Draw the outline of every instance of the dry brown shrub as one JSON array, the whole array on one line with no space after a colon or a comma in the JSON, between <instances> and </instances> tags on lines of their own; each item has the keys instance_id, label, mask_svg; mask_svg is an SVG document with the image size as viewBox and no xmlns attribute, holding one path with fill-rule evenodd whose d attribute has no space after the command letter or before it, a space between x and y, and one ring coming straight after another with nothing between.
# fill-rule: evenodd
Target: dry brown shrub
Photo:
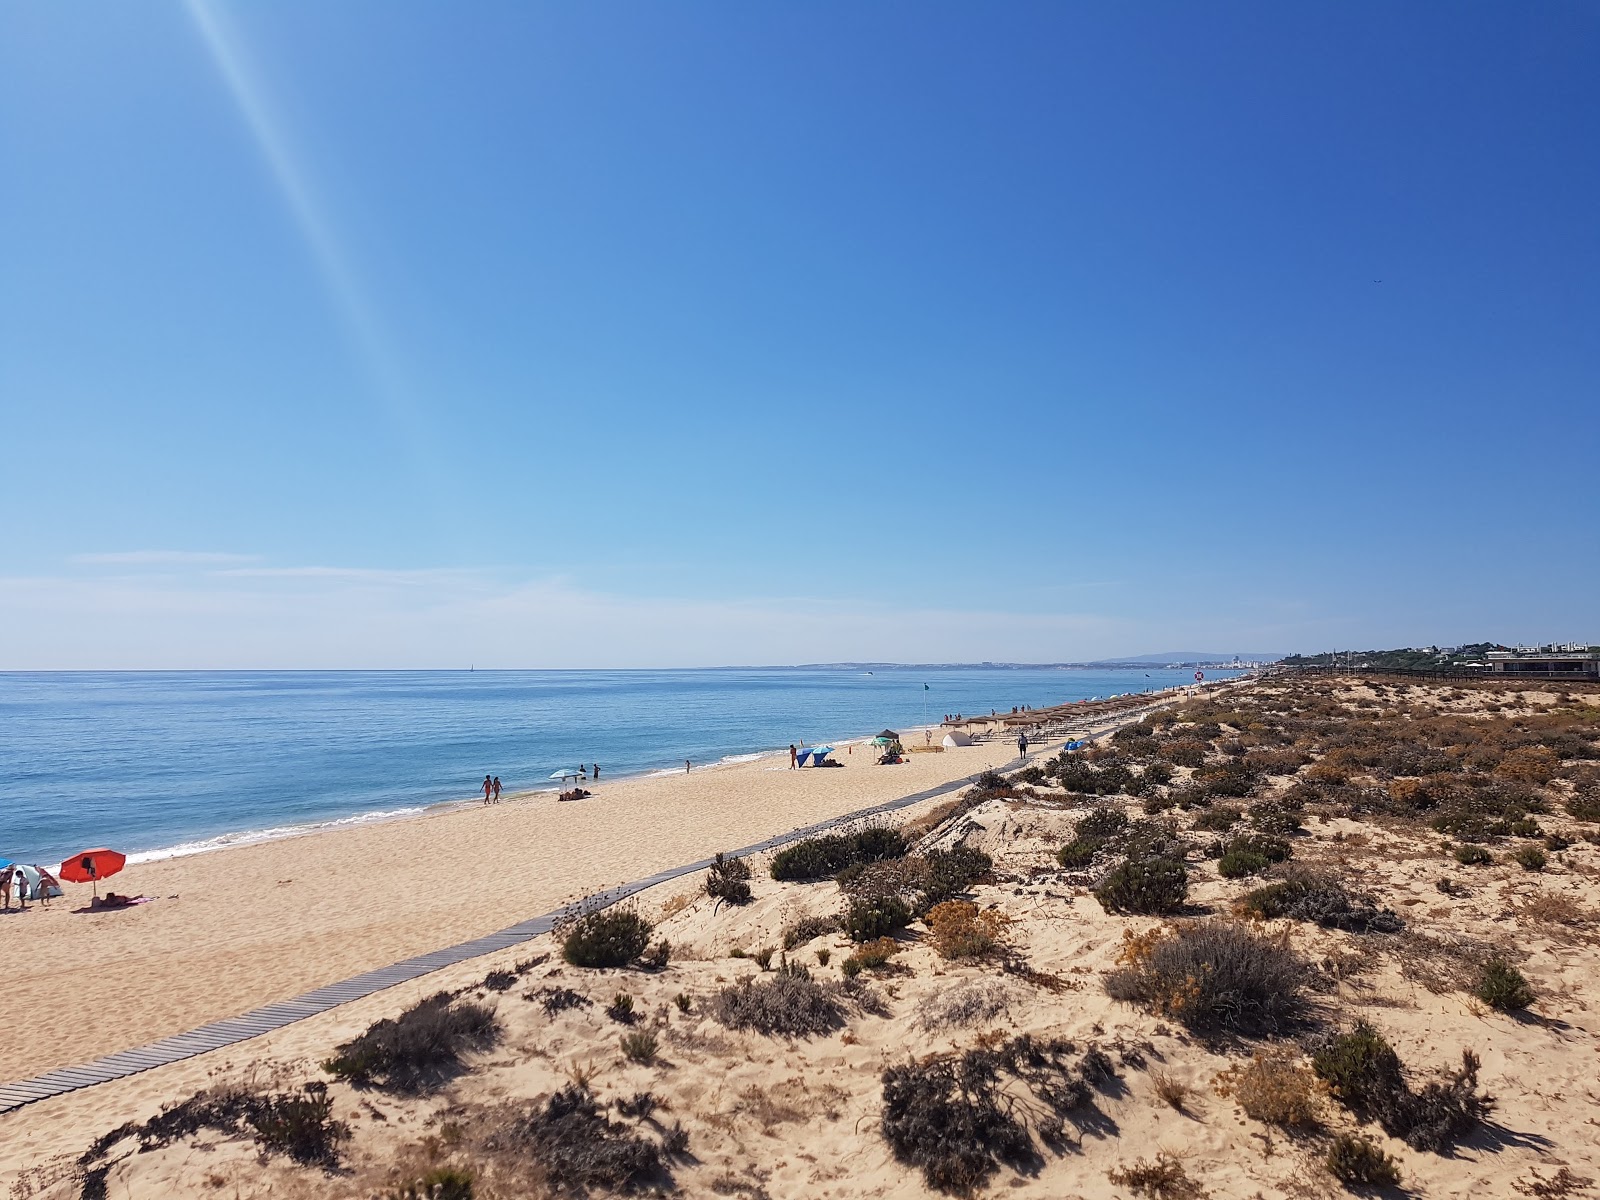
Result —
<instances>
[{"instance_id":1,"label":"dry brown shrub","mask_svg":"<svg viewBox=\"0 0 1600 1200\"><path fill-rule=\"evenodd\" d=\"M1551 750L1542 746L1516 748L1508 752L1494 768L1495 774L1521 782L1536 784L1545 784L1555 777L1560 768L1560 760Z\"/></svg>"},{"instance_id":2,"label":"dry brown shrub","mask_svg":"<svg viewBox=\"0 0 1600 1200\"><path fill-rule=\"evenodd\" d=\"M1155 1097L1180 1113L1186 1111L1187 1103L1193 1092L1192 1088L1167 1072L1159 1070L1152 1070L1149 1075Z\"/></svg>"},{"instance_id":3,"label":"dry brown shrub","mask_svg":"<svg viewBox=\"0 0 1600 1200\"><path fill-rule=\"evenodd\" d=\"M1107 1175L1111 1182L1127 1187L1138 1195L1157 1200L1199 1200L1207 1194L1199 1183L1189 1178L1181 1163L1164 1153L1159 1153L1154 1161L1138 1159L1131 1166L1110 1170Z\"/></svg>"},{"instance_id":4,"label":"dry brown shrub","mask_svg":"<svg viewBox=\"0 0 1600 1200\"><path fill-rule=\"evenodd\" d=\"M925 919L930 930L933 946L944 959L981 957L994 951L998 945L1007 919L995 910L980 910L976 905L966 901L947 901L931 909Z\"/></svg>"},{"instance_id":5,"label":"dry brown shrub","mask_svg":"<svg viewBox=\"0 0 1600 1200\"><path fill-rule=\"evenodd\" d=\"M1325 1089L1312 1070L1301 1062L1298 1053L1284 1048L1257 1052L1248 1063L1236 1065L1219 1074L1212 1087L1219 1096L1232 1097L1250 1118L1293 1130L1309 1130L1320 1126L1321 1097Z\"/></svg>"}]
</instances>

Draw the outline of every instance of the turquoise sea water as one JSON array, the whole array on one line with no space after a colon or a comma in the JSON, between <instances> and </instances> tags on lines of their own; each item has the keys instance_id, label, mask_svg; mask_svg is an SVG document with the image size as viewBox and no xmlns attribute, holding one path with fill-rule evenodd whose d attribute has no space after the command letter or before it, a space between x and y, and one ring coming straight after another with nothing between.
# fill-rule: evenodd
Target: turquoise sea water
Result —
<instances>
[{"instance_id":1,"label":"turquoise sea water","mask_svg":"<svg viewBox=\"0 0 1600 1200\"><path fill-rule=\"evenodd\" d=\"M652 671L84 673L0 673L0 857L50 864L86 847L108 845L145 859L285 834L323 823L372 820L473 797L485 773L498 774L508 791L550 786L552 771L598 760L605 779L775 752L795 741L814 744L938 721L947 713L977 714L1169 686L1192 679L1189 671L970 668L797 668Z\"/></svg>"}]
</instances>

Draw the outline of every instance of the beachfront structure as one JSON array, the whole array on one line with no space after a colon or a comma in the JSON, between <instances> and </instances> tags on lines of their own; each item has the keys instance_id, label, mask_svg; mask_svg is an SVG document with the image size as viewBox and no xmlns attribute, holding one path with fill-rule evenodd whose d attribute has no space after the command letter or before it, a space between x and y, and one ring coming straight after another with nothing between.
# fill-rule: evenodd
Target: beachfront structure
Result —
<instances>
[{"instance_id":1,"label":"beachfront structure","mask_svg":"<svg viewBox=\"0 0 1600 1200\"><path fill-rule=\"evenodd\" d=\"M1600 680L1600 649L1591 647L1565 646L1546 650L1537 648L1519 648L1514 650L1490 651L1487 655L1491 671L1497 675L1540 678L1567 678L1579 680Z\"/></svg>"}]
</instances>

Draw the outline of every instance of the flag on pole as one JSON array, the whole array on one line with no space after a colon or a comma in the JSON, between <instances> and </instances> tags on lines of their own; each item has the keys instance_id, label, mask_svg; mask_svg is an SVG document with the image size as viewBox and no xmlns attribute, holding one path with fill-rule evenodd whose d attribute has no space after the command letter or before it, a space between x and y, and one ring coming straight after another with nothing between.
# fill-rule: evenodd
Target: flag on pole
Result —
<instances>
[{"instance_id":1,"label":"flag on pole","mask_svg":"<svg viewBox=\"0 0 1600 1200\"><path fill-rule=\"evenodd\" d=\"M929 686L925 682L924 687L925 692L930 690Z\"/></svg>"}]
</instances>

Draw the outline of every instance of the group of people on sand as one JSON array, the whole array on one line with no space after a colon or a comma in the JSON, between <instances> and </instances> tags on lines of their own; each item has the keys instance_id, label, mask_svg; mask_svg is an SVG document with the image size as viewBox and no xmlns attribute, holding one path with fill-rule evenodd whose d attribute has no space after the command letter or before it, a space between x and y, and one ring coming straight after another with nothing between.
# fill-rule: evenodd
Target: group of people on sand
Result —
<instances>
[{"instance_id":1,"label":"group of people on sand","mask_svg":"<svg viewBox=\"0 0 1600 1200\"><path fill-rule=\"evenodd\" d=\"M499 804L503 786L498 776L486 774L480 789L483 796L483 805ZM600 777L600 767L598 763L586 764L579 763L576 779L587 781L591 779L597 781ZM568 793L562 793L561 799L571 798Z\"/></svg>"}]
</instances>

